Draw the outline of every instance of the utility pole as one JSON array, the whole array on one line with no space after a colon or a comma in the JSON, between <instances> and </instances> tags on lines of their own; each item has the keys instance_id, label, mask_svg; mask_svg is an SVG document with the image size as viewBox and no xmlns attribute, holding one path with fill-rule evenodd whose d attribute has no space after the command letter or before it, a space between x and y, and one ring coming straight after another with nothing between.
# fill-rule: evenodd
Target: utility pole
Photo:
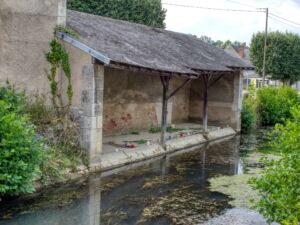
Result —
<instances>
[{"instance_id":1,"label":"utility pole","mask_svg":"<svg viewBox=\"0 0 300 225\"><path fill-rule=\"evenodd\" d=\"M268 27L268 19L269 9L267 8L263 8L264 11L265 9L266 15L265 31L264 45L264 49L263 62L263 82L262 86L264 87L265 86L266 70L266 59L267 43Z\"/></svg>"}]
</instances>

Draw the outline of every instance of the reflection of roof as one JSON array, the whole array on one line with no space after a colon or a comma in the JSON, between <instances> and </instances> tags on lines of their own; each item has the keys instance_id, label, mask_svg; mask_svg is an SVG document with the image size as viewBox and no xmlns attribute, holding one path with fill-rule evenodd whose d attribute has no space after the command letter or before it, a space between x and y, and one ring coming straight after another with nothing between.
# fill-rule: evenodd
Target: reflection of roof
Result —
<instances>
[{"instance_id":1,"label":"reflection of roof","mask_svg":"<svg viewBox=\"0 0 300 225\"><path fill-rule=\"evenodd\" d=\"M162 71L180 73L195 73L195 70L204 71L231 71L231 68L252 68L251 65L243 61L228 54L223 50L206 43L195 37L190 35L179 33L132 23L79 12L68 10L67 15L67 25L79 33L80 33L80 42L86 45L90 48L102 54L110 59L112 63L119 63Z\"/></svg>"}]
</instances>

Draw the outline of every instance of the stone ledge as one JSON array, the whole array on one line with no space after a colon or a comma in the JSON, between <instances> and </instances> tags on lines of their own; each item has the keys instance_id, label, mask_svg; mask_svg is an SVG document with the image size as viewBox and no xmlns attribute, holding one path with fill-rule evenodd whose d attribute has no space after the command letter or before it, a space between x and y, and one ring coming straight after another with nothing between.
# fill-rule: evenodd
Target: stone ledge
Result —
<instances>
[{"instance_id":1,"label":"stone ledge","mask_svg":"<svg viewBox=\"0 0 300 225\"><path fill-rule=\"evenodd\" d=\"M91 171L94 172L101 171L105 171L116 168L126 165L138 162L165 155L173 152L192 147L199 146L203 144L227 138L236 135L236 132L232 128L228 127L228 128L221 129L209 132L205 135L199 134L194 135L174 140L167 141L166 143L165 150L161 145L155 144L149 146L145 146L133 149L120 150L119 152L110 153L102 155L101 162L92 166Z\"/></svg>"}]
</instances>

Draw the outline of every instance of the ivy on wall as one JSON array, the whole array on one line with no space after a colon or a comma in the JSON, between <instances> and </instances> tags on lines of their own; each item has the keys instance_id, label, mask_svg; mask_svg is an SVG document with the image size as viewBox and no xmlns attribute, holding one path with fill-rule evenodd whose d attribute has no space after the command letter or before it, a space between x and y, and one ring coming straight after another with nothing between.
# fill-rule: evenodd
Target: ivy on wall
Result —
<instances>
[{"instance_id":1,"label":"ivy on wall","mask_svg":"<svg viewBox=\"0 0 300 225\"><path fill-rule=\"evenodd\" d=\"M50 43L50 51L45 54L46 59L49 63L51 67L50 71L46 71L47 77L50 84L51 100L58 118L64 127L64 134L67 135L68 125L69 118L70 108L72 104L73 93L72 82L71 70L69 60L69 56L57 38L53 38ZM57 76L59 71L62 71L67 81L66 95L67 99L67 103L65 103L63 97L62 92L65 88L60 88L63 90L59 90L59 80Z\"/></svg>"}]
</instances>

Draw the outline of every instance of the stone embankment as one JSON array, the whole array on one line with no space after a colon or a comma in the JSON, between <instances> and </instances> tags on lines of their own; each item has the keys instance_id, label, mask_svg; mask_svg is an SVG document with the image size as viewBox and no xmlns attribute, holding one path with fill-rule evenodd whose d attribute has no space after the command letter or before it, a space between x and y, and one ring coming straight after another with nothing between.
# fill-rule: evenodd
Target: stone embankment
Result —
<instances>
[{"instance_id":1,"label":"stone embankment","mask_svg":"<svg viewBox=\"0 0 300 225\"><path fill-rule=\"evenodd\" d=\"M96 165L92 168L92 172L100 171L104 171L112 169L133 163L143 161L148 159L165 155L180 150L197 146L225 138L236 135L236 132L232 128L228 127L227 128L219 129L202 134L197 134L167 141L164 148L158 144L154 144L147 146L146 145L138 148L132 149L120 150L117 152L113 152L106 154L102 155L100 163Z\"/></svg>"}]
</instances>

